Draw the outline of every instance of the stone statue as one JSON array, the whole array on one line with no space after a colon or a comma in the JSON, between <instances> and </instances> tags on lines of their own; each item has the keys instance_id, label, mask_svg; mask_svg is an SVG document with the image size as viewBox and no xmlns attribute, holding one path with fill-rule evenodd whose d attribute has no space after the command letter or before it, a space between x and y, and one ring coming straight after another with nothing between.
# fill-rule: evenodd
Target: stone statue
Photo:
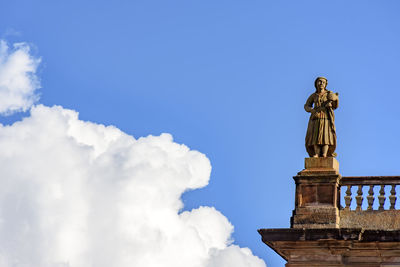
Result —
<instances>
[{"instance_id":1,"label":"stone statue","mask_svg":"<svg viewBox=\"0 0 400 267\"><path fill-rule=\"evenodd\" d=\"M310 157L335 157L336 155L335 151L336 147L336 133L334 119L334 111L338 106L339 99L338 98L338 94L328 90L326 88L328 82L326 78L322 77L318 77L314 83L316 90L307 100L304 108L306 111L311 113L308 125L305 141L306 149Z\"/></svg>"}]
</instances>

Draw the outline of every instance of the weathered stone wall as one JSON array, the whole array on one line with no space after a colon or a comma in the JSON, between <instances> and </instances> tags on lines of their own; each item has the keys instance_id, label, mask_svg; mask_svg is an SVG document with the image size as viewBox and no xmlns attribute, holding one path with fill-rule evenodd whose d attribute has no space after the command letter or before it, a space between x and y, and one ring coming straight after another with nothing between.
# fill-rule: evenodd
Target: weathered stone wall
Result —
<instances>
[{"instance_id":1,"label":"weathered stone wall","mask_svg":"<svg viewBox=\"0 0 400 267\"><path fill-rule=\"evenodd\" d=\"M340 210L340 228L359 228L366 229L389 230L400 230L400 212L397 210L389 210L379 211L375 210L371 211L352 211Z\"/></svg>"}]
</instances>

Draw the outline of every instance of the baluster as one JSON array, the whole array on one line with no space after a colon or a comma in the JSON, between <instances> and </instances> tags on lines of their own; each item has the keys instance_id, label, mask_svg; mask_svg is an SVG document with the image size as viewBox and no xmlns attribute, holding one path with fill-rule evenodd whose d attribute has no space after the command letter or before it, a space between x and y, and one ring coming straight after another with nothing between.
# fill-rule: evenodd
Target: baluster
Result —
<instances>
[{"instance_id":1,"label":"baluster","mask_svg":"<svg viewBox=\"0 0 400 267\"><path fill-rule=\"evenodd\" d=\"M345 210L350 211L350 207L352 200L352 196L351 198L352 193L351 190L352 186L348 184L346 192L346 196L344 197L345 201Z\"/></svg>"},{"instance_id":2,"label":"baluster","mask_svg":"<svg viewBox=\"0 0 400 267\"><path fill-rule=\"evenodd\" d=\"M391 195L389 196L390 204L390 210L394 210L395 209L396 199L397 199L396 194L396 185L392 185L391 192L390 190Z\"/></svg>"},{"instance_id":3,"label":"baluster","mask_svg":"<svg viewBox=\"0 0 400 267\"><path fill-rule=\"evenodd\" d=\"M362 210L363 194L362 187L363 187L362 185L358 185L357 196L355 197L356 199L356 205L357 203L356 211L360 211Z\"/></svg>"},{"instance_id":4,"label":"baluster","mask_svg":"<svg viewBox=\"0 0 400 267\"><path fill-rule=\"evenodd\" d=\"M374 196L374 185L370 185L369 192L368 190L369 195L367 196L368 206L367 210L373 210Z\"/></svg>"},{"instance_id":5,"label":"baluster","mask_svg":"<svg viewBox=\"0 0 400 267\"><path fill-rule=\"evenodd\" d=\"M379 204L379 209L380 211L384 210L384 206L386 198L385 195L385 189L384 191L385 185L381 185L381 188L379 192L381 194L378 196Z\"/></svg>"}]
</instances>

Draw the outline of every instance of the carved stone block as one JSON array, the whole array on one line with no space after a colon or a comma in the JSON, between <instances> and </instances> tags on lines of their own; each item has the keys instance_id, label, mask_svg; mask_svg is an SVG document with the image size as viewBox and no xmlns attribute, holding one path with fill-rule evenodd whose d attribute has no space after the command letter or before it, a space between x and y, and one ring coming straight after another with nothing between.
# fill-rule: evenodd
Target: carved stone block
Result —
<instances>
[{"instance_id":1,"label":"carved stone block","mask_svg":"<svg viewBox=\"0 0 400 267\"><path fill-rule=\"evenodd\" d=\"M341 177L338 172L339 168L339 164L335 158L330 157L326 158L305 158L305 170L301 171L294 178L296 185L295 208L291 221L291 228L338 228L340 220L339 213L339 182Z\"/></svg>"},{"instance_id":2,"label":"carved stone block","mask_svg":"<svg viewBox=\"0 0 400 267\"><path fill-rule=\"evenodd\" d=\"M314 175L323 174L321 175L328 174L339 174L339 162L333 157L329 157L321 158L323 157L319 157L317 158L305 158L305 169L298 173L298 175Z\"/></svg>"}]
</instances>

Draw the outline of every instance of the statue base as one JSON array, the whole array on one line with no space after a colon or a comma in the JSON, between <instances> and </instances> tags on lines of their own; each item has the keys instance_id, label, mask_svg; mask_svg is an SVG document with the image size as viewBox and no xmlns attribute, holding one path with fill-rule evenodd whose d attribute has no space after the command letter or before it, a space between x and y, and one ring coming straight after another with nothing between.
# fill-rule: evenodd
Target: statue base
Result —
<instances>
[{"instance_id":1,"label":"statue base","mask_svg":"<svg viewBox=\"0 0 400 267\"><path fill-rule=\"evenodd\" d=\"M311 157L309 158L305 158L305 169L298 173L298 175L312 175L314 176L320 174L339 174L339 162L333 157Z\"/></svg>"},{"instance_id":2,"label":"statue base","mask_svg":"<svg viewBox=\"0 0 400 267\"><path fill-rule=\"evenodd\" d=\"M325 158L305 158L305 169L299 172L297 176L293 177L296 183L296 190L295 207L291 221L291 228L338 228L340 223L339 210L339 183L341 176L339 173L339 163L334 157L327 157Z\"/></svg>"}]
</instances>

